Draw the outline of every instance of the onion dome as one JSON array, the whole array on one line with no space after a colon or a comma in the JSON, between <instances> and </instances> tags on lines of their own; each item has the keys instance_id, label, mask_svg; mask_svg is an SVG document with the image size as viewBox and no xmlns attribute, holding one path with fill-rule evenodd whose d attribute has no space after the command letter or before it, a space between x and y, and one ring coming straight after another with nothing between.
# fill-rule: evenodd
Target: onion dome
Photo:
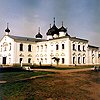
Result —
<instances>
[{"instance_id":1,"label":"onion dome","mask_svg":"<svg viewBox=\"0 0 100 100\"><path fill-rule=\"evenodd\" d=\"M10 31L8 27L8 22L7 24L7 29L5 29L5 32L9 33Z\"/></svg>"},{"instance_id":2,"label":"onion dome","mask_svg":"<svg viewBox=\"0 0 100 100\"><path fill-rule=\"evenodd\" d=\"M55 17L54 19L54 24L51 29L51 32L52 36L55 34L59 35L59 31L55 24Z\"/></svg>"},{"instance_id":3,"label":"onion dome","mask_svg":"<svg viewBox=\"0 0 100 100\"><path fill-rule=\"evenodd\" d=\"M51 29L51 25L50 23L50 28L46 34L47 35L52 35Z\"/></svg>"},{"instance_id":4,"label":"onion dome","mask_svg":"<svg viewBox=\"0 0 100 100\"><path fill-rule=\"evenodd\" d=\"M34 37L38 38L42 38L43 37L40 33L40 26L38 32L38 34Z\"/></svg>"},{"instance_id":5,"label":"onion dome","mask_svg":"<svg viewBox=\"0 0 100 100\"><path fill-rule=\"evenodd\" d=\"M47 35L52 35L53 36L55 34L59 35L59 31L55 24L55 17L54 19L54 23L51 29L51 25L50 23L50 28L46 34Z\"/></svg>"},{"instance_id":6,"label":"onion dome","mask_svg":"<svg viewBox=\"0 0 100 100\"><path fill-rule=\"evenodd\" d=\"M63 21L62 23L62 27L60 29L59 27L59 32L67 32L67 29L63 27Z\"/></svg>"}]
</instances>

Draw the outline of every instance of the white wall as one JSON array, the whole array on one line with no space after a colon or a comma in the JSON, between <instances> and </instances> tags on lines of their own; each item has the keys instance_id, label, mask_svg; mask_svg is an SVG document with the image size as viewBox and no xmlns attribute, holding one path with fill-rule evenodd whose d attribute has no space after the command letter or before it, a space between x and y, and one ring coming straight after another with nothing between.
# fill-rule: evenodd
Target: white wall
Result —
<instances>
[{"instance_id":1,"label":"white wall","mask_svg":"<svg viewBox=\"0 0 100 100\"><path fill-rule=\"evenodd\" d=\"M75 39L71 39L71 53L70 51L71 57L70 56L71 60L70 64L72 65L74 65L76 64L77 65L84 65L88 63L87 61L88 53L87 52L88 42L87 42L83 40ZM75 57L75 64L74 64L73 63L73 57ZM73 50L73 44L75 44L75 50ZM80 57L80 64L78 61L78 57ZM80 50L78 50L78 45L80 45ZM85 60L83 64L83 61L83 57L85 57ZM84 49L83 51L83 47L84 45Z\"/></svg>"},{"instance_id":2,"label":"white wall","mask_svg":"<svg viewBox=\"0 0 100 100\"><path fill-rule=\"evenodd\" d=\"M8 37L9 36L5 36L1 39L0 46L2 46L0 49L3 49L1 50L0 51L0 63L1 65L3 61L3 57L6 57L6 64L8 65L13 63L14 55L13 56L14 52L14 40ZM10 50L10 46L11 44L11 48ZM5 49L6 49L6 50L5 51Z\"/></svg>"}]
</instances>

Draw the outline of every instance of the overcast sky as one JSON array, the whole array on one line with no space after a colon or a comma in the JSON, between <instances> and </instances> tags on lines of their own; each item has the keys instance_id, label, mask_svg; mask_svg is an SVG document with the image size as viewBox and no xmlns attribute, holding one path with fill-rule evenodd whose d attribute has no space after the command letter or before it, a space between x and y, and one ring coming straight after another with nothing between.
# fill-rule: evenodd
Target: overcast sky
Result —
<instances>
[{"instance_id":1,"label":"overcast sky","mask_svg":"<svg viewBox=\"0 0 100 100\"><path fill-rule=\"evenodd\" d=\"M35 37L38 31L38 27L40 27L41 33L45 39L46 37L46 33L50 26L51 23L53 26L53 20L54 16L56 20L56 25L58 28L61 27L61 23L62 21L64 22L64 26L68 28L68 31L69 35L74 36L85 39L88 39L90 44L98 46L100 46L100 5L100 0L0 0L0 37L1 37L5 34L4 31L6 28L6 24L9 23L9 27L11 31L10 34L15 35L22 36Z\"/></svg>"}]
</instances>

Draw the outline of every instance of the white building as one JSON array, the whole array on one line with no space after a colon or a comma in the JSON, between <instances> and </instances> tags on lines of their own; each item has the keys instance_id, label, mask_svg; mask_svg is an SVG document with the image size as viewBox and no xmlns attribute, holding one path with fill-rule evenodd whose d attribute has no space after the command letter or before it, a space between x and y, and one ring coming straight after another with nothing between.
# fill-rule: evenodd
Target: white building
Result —
<instances>
[{"instance_id":1,"label":"white building","mask_svg":"<svg viewBox=\"0 0 100 100\"><path fill-rule=\"evenodd\" d=\"M63 22L61 28L58 29L55 24L55 19L52 28L50 24L50 28L46 34L47 35L47 39L42 39L42 35L40 33L40 28L38 34L37 33L36 38L32 38L15 36L9 34L10 31L8 27L7 28L5 31L5 35L3 37L0 42L0 64L8 65L21 64L21 63L26 64L38 64L47 65L49 64L56 65L56 59L58 59L59 63L59 65L63 66L70 65L88 65L99 64L98 56L99 52L99 47L91 46L89 45L89 41L87 40L74 37L72 37L67 33L67 29L65 27L64 29Z\"/></svg>"}]
</instances>

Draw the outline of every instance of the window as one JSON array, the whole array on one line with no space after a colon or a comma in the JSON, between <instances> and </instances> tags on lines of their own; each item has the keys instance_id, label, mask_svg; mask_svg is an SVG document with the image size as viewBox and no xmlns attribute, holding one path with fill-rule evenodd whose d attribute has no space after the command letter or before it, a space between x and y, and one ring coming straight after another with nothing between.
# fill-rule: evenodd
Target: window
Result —
<instances>
[{"instance_id":1,"label":"window","mask_svg":"<svg viewBox=\"0 0 100 100\"><path fill-rule=\"evenodd\" d=\"M23 59L21 57L19 62L21 63Z\"/></svg>"},{"instance_id":2,"label":"window","mask_svg":"<svg viewBox=\"0 0 100 100\"><path fill-rule=\"evenodd\" d=\"M37 57L37 62L39 62L39 59Z\"/></svg>"},{"instance_id":3,"label":"window","mask_svg":"<svg viewBox=\"0 0 100 100\"><path fill-rule=\"evenodd\" d=\"M47 58L45 58L45 63L47 63Z\"/></svg>"},{"instance_id":4,"label":"window","mask_svg":"<svg viewBox=\"0 0 100 100\"><path fill-rule=\"evenodd\" d=\"M62 64L66 63L65 62L65 59L63 57L62 59Z\"/></svg>"},{"instance_id":5,"label":"window","mask_svg":"<svg viewBox=\"0 0 100 100\"><path fill-rule=\"evenodd\" d=\"M98 57L100 57L100 54L98 54Z\"/></svg>"},{"instance_id":6,"label":"window","mask_svg":"<svg viewBox=\"0 0 100 100\"><path fill-rule=\"evenodd\" d=\"M5 45L4 50L5 51L7 51L7 47Z\"/></svg>"},{"instance_id":7,"label":"window","mask_svg":"<svg viewBox=\"0 0 100 100\"><path fill-rule=\"evenodd\" d=\"M28 51L32 52L31 51L31 45L28 45Z\"/></svg>"},{"instance_id":8,"label":"window","mask_svg":"<svg viewBox=\"0 0 100 100\"><path fill-rule=\"evenodd\" d=\"M80 57L78 57L78 64L80 64Z\"/></svg>"},{"instance_id":9,"label":"window","mask_svg":"<svg viewBox=\"0 0 100 100\"><path fill-rule=\"evenodd\" d=\"M62 49L64 49L64 44L62 44Z\"/></svg>"},{"instance_id":10,"label":"window","mask_svg":"<svg viewBox=\"0 0 100 100\"><path fill-rule=\"evenodd\" d=\"M58 50L59 46L58 48L58 43L56 46L56 50Z\"/></svg>"},{"instance_id":11,"label":"window","mask_svg":"<svg viewBox=\"0 0 100 100\"><path fill-rule=\"evenodd\" d=\"M75 48L75 44L73 44L73 50L77 50Z\"/></svg>"},{"instance_id":12,"label":"window","mask_svg":"<svg viewBox=\"0 0 100 100\"><path fill-rule=\"evenodd\" d=\"M9 52L11 49L11 43L9 43Z\"/></svg>"},{"instance_id":13,"label":"window","mask_svg":"<svg viewBox=\"0 0 100 100\"><path fill-rule=\"evenodd\" d=\"M41 63L43 63L43 58L41 58Z\"/></svg>"},{"instance_id":14,"label":"window","mask_svg":"<svg viewBox=\"0 0 100 100\"><path fill-rule=\"evenodd\" d=\"M85 51L85 46L83 46L83 51Z\"/></svg>"},{"instance_id":15,"label":"window","mask_svg":"<svg viewBox=\"0 0 100 100\"><path fill-rule=\"evenodd\" d=\"M47 51L47 45L45 43L45 51Z\"/></svg>"},{"instance_id":16,"label":"window","mask_svg":"<svg viewBox=\"0 0 100 100\"><path fill-rule=\"evenodd\" d=\"M75 57L73 57L73 64L75 64Z\"/></svg>"},{"instance_id":17,"label":"window","mask_svg":"<svg viewBox=\"0 0 100 100\"><path fill-rule=\"evenodd\" d=\"M20 51L23 51L23 44L20 44Z\"/></svg>"},{"instance_id":18,"label":"window","mask_svg":"<svg viewBox=\"0 0 100 100\"><path fill-rule=\"evenodd\" d=\"M43 45L41 45L41 53L43 50Z\"/></svg>"},{"instance_id":19,"label":"window","mask_svg":"<svg viewBox=\"0 0 100 100\"><path fill-rule=\"evenodd\" d=\"M83 57L83 64L85 64L85 57Z\"/></svg>"},{"instance_id":20,"label":"window","mask_svg":"<svg viewBox=\"0 0 100 100\"><path fill-rule=\"evenodd\" d=\"M31 58L28 58L28 63L31 63Z\"/></svg>"},{"instance_id":21,"label":"window","mask_svg":"<svg viewBox=\"0 0 100 100\"><path fill-rule=\"evenodd\" d=\"M39 52L39 46L37 46L37 52Z\"/></svg>"},{"instance_id":22,"label":"window","mask_svg":"<svg viewBox=\"0 0 100 100\"><path fill-rule=\"evenodd\" d=\"M92 58L92 62L94 65L94 60L95 60L93 56Z\"/></svg>"},{"instance_id":23,"label":"window","mask_svg":"<svg viewBox=\"0 0 100 100\"><path fill-rule=\"evenodd\" d=\"M1 53L2 51L2 44L1 46Z\"/></svg>"},{"instance_id":24,"label":"window","mask_svg":"<svg viewBox=\"0 0 100 100\"><path fill-rule=\"evenodd\" d=\"M11 58L9 58L9 65L11 62Z\"/></svg>"},{"instance_id":25,"label":"window","mask_svg":"<svg viewBox=\"0 0 100 100\"><path fill-rule=\"evenodd\" d=\"M78 51L82 51L80 49L80 45L78 45Z\"/></svg>"}]
</instances>

